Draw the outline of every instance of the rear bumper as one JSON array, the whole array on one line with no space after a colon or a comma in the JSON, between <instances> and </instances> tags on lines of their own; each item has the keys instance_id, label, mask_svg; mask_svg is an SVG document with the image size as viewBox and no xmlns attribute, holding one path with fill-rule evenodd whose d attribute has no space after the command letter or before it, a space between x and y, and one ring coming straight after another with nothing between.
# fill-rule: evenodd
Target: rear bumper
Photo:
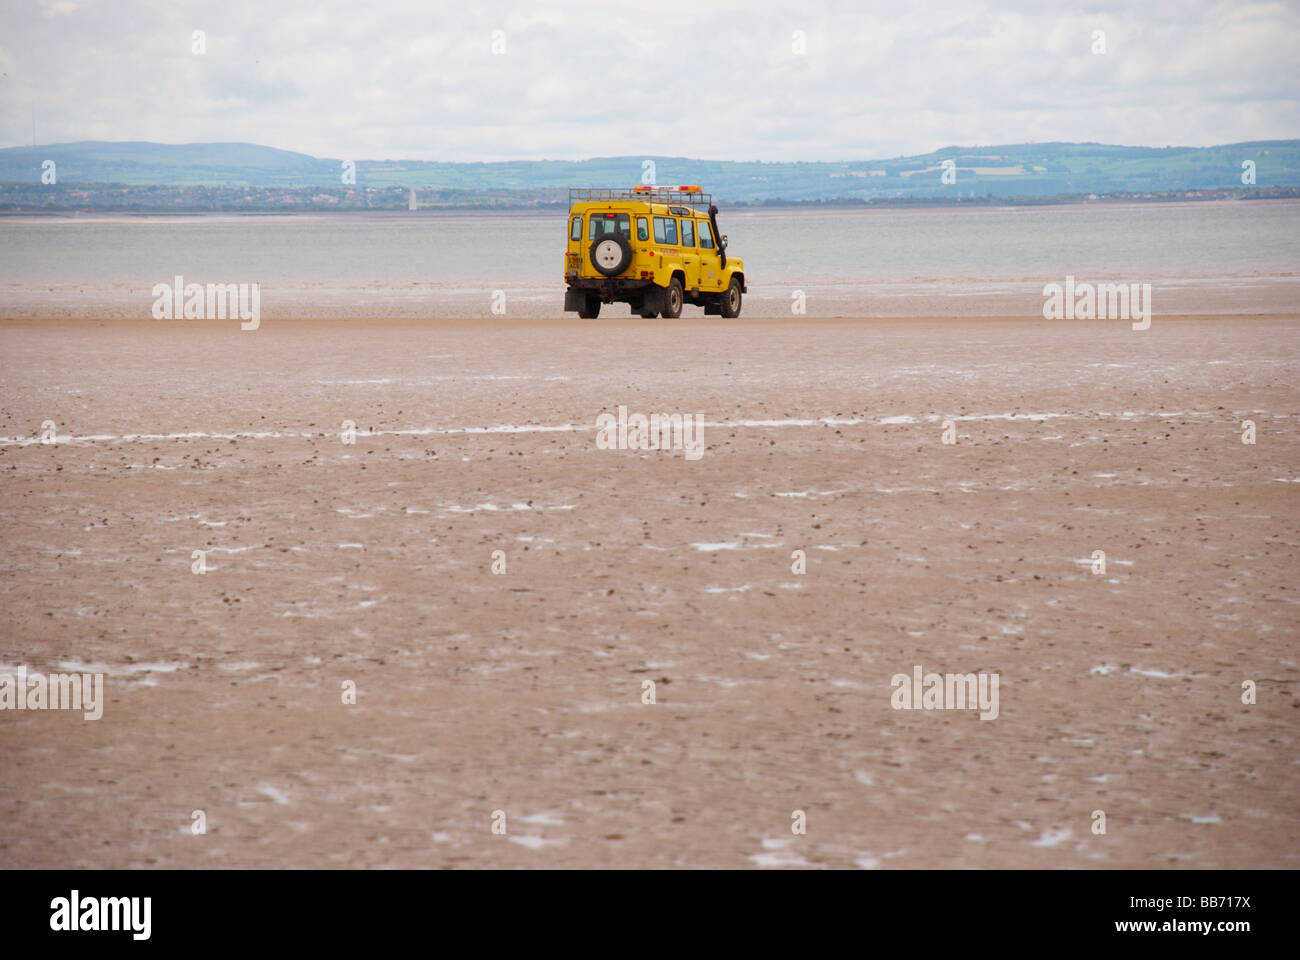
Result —
<instances>
[{"instance_id":1,"label":"rear bumper","mask_svg":"<svg viewBox=\"0 0 1300 960\"><path fill-rule=\"evenodd\" d=\"M568 288L565 294L565 311L576 312L588 293L593 291L604 302L610 302L641 293L647 288L654 285L651 278L593 278L567 277Z\"/></svg>"},{"instance_id":2,"label":"rear bumper","mask_svg":"<svg viewBox=\"0 0 1300 960\"><path fill-rule=\"evenodd\" d=\"M571 277L566 280L570 289L589 290L594 290L601 293L614 293L625 290L638 290L654 284L652 278L617 277L613 278L593 278Z\"/></svg>"}]
</instances>

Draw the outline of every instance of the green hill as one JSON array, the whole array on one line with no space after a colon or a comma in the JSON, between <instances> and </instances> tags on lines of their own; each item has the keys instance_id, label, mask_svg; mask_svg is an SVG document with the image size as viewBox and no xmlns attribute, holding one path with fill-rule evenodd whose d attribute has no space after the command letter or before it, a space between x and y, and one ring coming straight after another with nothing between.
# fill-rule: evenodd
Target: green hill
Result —
<instances>
[{"instance_id":1,"label":"green hill","mask_svg":"<svg viewBox=\"0 0 1300 960\"><path fill-rule=\"evenodd\" d=\"M644 160L654 161L658 184L699 183L723 200L737 201L1048 196L1070 193L1147 192L1241 187L1242 161L1254 161L1257 186L1300 186L1300 140L1277 140L1206 147L1133 147L1085 143L1051 143L947 148L924 155L870 161L816 162L717 161L657 156L630 156L571 161L515 161L484 163L355 160L356 188L397 187L522 195L572 186L620 186L641 183ZM0 150L0 182L39 184L43 161L55 160L59 185L100 184L231 187L340 188L342 161L245 143L161 144L142 142L82 142ZM956 183L944 183L944 161L951 161Z\"/></svg>"}]
</instances>

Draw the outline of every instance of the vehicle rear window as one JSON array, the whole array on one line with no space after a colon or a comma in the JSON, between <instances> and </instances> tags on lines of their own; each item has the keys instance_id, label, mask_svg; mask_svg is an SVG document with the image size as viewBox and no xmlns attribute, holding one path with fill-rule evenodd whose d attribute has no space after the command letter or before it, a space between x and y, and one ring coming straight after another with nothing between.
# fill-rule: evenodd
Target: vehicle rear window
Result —
<instances>
[{"instance_id":1,"label":"vehicle rear window","mask_svg":"<svg viewBox=\"0 0 1300 960\"><path fill-rule=\"evenodd\" d=\"M588 239L593 240L598 237L617 232L630 239L631 228L630 217L627 213L591 213L589 221L589 230Z\"/></svg>"},{"instance_id":2,"label":"vehicle rear window","mask_svg":"<svg viewBox=\"0 0 1300 960\"><path fill-rule=\"evenodd\" d=\"M571 219L570 240L580 241L582 236L581 217L575 217Z\"/></svg>"},{"instance_id":3,"label":"vehicle rear window","mask_svg":"<svg viewBox=\"0 0 1300 960\"><path fill-rule=\"evenodd\" d=\"M695 243L693 221L686 219L681 220L681 243L683 246L694 247Z\"/></svg>"},{"instance_id":4,"label":"vehicle rear window","mask_svg":"<svg viewBox=\"0 0 1300 960\"><path fill-rule=\"evenodd\" d=\"M654 217L654 235L656 243L677 244L677 221L670 218Z\"/></svg>"},{"instance_id":5,"label":"vehicle rear window","mask_svg":"<svg viewBox=\"0 0 1300 960\"><path fill-rule=\"evenodd\" d=\"M638 240L645 241L649 239L648 223L647 219L643 217L638 217L637 222Z\"/></svg>"}]
</instances>

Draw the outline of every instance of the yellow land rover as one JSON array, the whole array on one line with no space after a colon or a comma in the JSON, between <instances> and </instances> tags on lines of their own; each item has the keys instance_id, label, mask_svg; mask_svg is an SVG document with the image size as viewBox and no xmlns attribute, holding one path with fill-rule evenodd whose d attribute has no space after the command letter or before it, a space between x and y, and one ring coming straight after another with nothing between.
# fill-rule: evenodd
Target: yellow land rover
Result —
<instances>
[{"instance_id":1,"label":"yellow land rover","mask_svg":"<svg viewBox=\"0 0 1300 960\"><path fill-rule=\"evenodd\" d=\"M717 231L717 208L698 186L657 187L639 186L628 189L571 189L565 273L565 311L576 311L581 318L597 318L602 303L624 302L643 318L678 318L685 303L702 306L705 314L738 317L746 288L743 262L726 254L727 238Z\"/></svg>"}]
</instances>

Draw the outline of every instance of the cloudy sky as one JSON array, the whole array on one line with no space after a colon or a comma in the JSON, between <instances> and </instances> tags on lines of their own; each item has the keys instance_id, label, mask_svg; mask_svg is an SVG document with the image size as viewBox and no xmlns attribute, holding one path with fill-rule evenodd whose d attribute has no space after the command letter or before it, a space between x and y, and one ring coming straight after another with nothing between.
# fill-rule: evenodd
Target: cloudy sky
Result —
<instances>
[{"instance_id":1,"label":"cloudy sky","mask_svg":"<svg viewBox=\"0 0 1300 960\"><path fill-rule=\"evenodd\" d=\"M825 160L893 157L949 146L1063 140L1152 145L1203 145L1300 136L1300 5L1294 2L1147 2L1071 4L1050 2L854 2L537 0L467 3L305 0L158 0L0 0L0 147L31 144L33 106L38 144L82 140L246 141L335 158L452 160L563 159L652 153L716 159ZM195 30L205 31L206 53L193 53ZM1094 53L1097 31L1104 31L1105 53Z\"/></svg>"}]
</instances>

